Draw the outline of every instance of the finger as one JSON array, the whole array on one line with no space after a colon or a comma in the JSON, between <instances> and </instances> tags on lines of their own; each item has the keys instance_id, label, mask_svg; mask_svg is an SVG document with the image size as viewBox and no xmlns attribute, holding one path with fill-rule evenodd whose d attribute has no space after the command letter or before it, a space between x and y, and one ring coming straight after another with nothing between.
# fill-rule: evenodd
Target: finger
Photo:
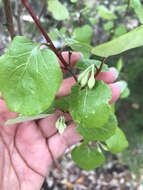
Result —
<instances>
[{"instance_id":1,"label":"finger","mask_svg":"<svg viewBox=\"0 0 143 190\"><path fill-rule=\"evenodd\" d=\"M96 78L94 79L99 80L105 81L103 82L110 84L108 83L113 83L118 77L119 73L116 68L112 67L109 69L109 72L100 72Z\"/></svg>"},{"instance_id":2,"label":"finger","mask_svg":"<svg viewBox=\"0 0 143 190\"><path fill-rule=\"evenodd\" d=\"M115 102L119 99L121 90L120 91L120 87L115 83L111 84L109 84L110 89L111 87L112 94L112 98L109 102L110 104Z\"/></svg>"},{"instance_id":3,"label":"finger","mask_svg":"<svg viewBox=\"0 0 143 190\"><path fill-rule=\"evenodd\" d=\"M78 134L76 132L76 125L77 124L73 123L72 124L68 126L63 134L61 135L58 133L54 136L50 138L48 142L49 144L49 146L52 151L52 153L55 159L62 155L68 147L80 141L83 138Z\"/></svg>"},{"instance_id":4,"label":"finger","mask_svg":"<svg viewBox=\"0 0 143 190\"><path fill-rule=\"evenodd\" d=\"M81 53L76 52L72 52L71 59L71 64L72 68L73 68L77 61L83 57ZM62 52L62 55L66 62L69 63L69 53L67 52ZM63 63L59 60L59 62L60 66L64 67ZM64 70L63 70L64 73L68 71Z\"/></svg>"},{"instance_id":5,"label":"finger","mask_svg":"<svg viewBox=\"0 0 143 190\"><path fill-rule=\"evenodd\" d=\"M66 121L67 122L72 120L71 116L67 113L62 114L64 113L61 111L56 111L56 113L48 116L48 117L45 118L38 121L37 123L38 125L41 129L42 130L44 135L49 138L51 136L55 133L57 132L56 123L57 119L62 115L65 117Z\"/></svg>"},{"instance_id":6,"label":"finger","mask_svg":"<svg viewBox=\"0 0 143 190\"><path fill-rule=\"evenodd\" d=\"M60 88L56 95L57 98L63 96L69 95L71 92L71 88L75 83L75 81L73 77L69 77L71 78L64 79Z\"/></svg>"},{"instance_id":7,"label":"finger","mask_svg":"<svg viewBox=\"0 0 143 190\"><path fill-rule=\"evenodd\" d=\"M109 103L113 103L113 102L117 101L120 96L120 95L127 87L127 83L124 81L118 81L118 82L111 84L109 84L110 89L111 87L112 93L112 98L109 102Z\"/></svg>"},{"instance_id":8,"label":"finger","mask_svg":"<svg viewBox=\"0 0 143 190\"><path fill-rule=\"evenodd\" d=\"M109 84L110 83L111 83L117 79L118 75L118 71L114 68L110 68L109 72L103 72L99 73L99 74L96 79L97 80L103 80L104 82ZM71 92L71 88L75 83L75 79L74 81L73 77L69 77L71 78L68 78L64 80L63 81L61 86L56 96L57 97L69 95Z\"/></svg>"}]
</instances>

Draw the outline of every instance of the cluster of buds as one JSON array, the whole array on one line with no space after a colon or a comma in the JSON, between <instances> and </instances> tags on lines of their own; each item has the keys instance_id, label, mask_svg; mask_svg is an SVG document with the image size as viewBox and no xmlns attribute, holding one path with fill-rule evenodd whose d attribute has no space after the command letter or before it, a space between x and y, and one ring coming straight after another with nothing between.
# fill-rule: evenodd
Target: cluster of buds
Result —
<instances>
[{"instance_id":1,"label":"cluster of buds","mask_svg":"<svg viewBox=\"0 0 143 190\"><path fill-rule=\"evenodd\" d=\"M81 73L78 78L78 83L79 81L82 87L83 87L88 84L88 86L91 90L94 86L95 84L95 77L94 76L95 72L95 68L94 64L90 66L86 69L86 70ZM91 74L89 78L89 76L90 72Z\"/></svg>"},{"instance_id":2,"label":"cluster of buds","mask_svg":"<svg viewBox=\"0 0 143 190\"><path fill-rule=\"evenodd\" d=\"M56 127L58 130L60 134L62 134L66 128L67 126L65 123L65 117L64 116L60 116L56 122Z\"/></svg>"}]
</instances>

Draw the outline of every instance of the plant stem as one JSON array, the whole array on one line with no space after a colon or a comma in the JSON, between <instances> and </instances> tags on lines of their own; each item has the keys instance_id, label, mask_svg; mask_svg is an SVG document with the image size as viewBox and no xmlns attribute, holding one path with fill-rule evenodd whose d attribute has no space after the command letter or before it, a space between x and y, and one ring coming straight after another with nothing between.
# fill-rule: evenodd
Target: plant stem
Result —
<instances>
[{"instance_id":1,"label":"plant stem","mask_svg":"<svg viewBox=\"0 0 143 190\"><path fill-rule=\"evenodd\" d=\"M54 45L50 38L41 24L32 10L27 1L28 0L21 0L23 4L33 19L34 21L37 25L41 32L45 38L48 44L50 44L50 47L52 50L57 56L63 64L66 69L72 74L73 78L77 81L77 79L72 70L68 65L64 59L61 53L60 54Z\"/></svg>"},{"instance_id":2,"label":"plant stem","mask_svg":"<svg viewBox=\"0 0 143 190\"><path fill-rule=\"evenodd\" d=\"M104 63L105 63L106 57L104 57L100 66L95 75L95 79L101 71Z\"/></svg>"},{"instance_id":3,"label":"plant stem","mask_svg":"<svg viewBox=\"0 0 143 190\"><path fill-rule=\"evenodd\" d=\"M13 20L13 16L10 3L10 0L3 0L4 8L6 19L7 24L6 22L7 28L11 37L12 40L16 35L14 29Z\"/></svg>"}]
</instances>

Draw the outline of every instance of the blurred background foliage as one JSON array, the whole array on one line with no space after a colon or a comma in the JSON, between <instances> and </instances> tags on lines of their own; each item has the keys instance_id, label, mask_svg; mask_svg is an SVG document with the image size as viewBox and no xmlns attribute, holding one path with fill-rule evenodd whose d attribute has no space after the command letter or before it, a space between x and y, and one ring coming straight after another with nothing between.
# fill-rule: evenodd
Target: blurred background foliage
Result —
<instances>
[{"instance_id":1,"label":"blurred background foliage","mask_svg":"<svg viewBox=\"0 0 143 190\"><path fill-rule=\"evenodd\" d=\"M57 48L62 48L64 44L63 40L58 36L64 36L64 38L71 38L85 44L94 46L101 43L115 38L142 24L143 24L143 10L142 1L138 0L99 0L101 1L90 0L29 0L31 6L46 30L49 34ZM125 99L120 99L116 104L116 110L118 117L120 126L126 134L129 141L129 148L125 150L120 158L121 163L127 166L139 177L143 167L143 94L143 48L137 48L120 55L108 58L107 63L111 66L116 67L119 59L122 58L123 65L120 73L119 80L127 80L130 91L130 95ZM12 11L15 31L17 35L24 35L33 40L39 42L43 40L43 37L22 5L20 0L11 0ZM4 53L9 44L10 40L9 34L7 30L7 27L2 0L0 0L0 37L1 41L0 46L0 54ZM82 52L86 57L90 57L91 55L83 50ZM54 30L58 28L58 32Z\"/></svg>"}]
</instances>

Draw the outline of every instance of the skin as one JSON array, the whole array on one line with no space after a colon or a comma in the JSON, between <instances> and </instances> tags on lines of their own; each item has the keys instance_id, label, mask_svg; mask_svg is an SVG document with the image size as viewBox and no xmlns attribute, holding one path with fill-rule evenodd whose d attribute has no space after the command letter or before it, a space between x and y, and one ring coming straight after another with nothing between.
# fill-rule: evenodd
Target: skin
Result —
<instances>
[{"instance_id":1,"label":"skin","mask_svg":"<svg viewBox=\"0 0 143 190\"><path fill-rule=\"evenodd\" d=\"M76 125L77 124L73 123L67 127L64 133L60 135L55 127L55 123L58 118L61 114L59 110L56 113L51 115L46 118L36 121L31 121L19 124L10 125L4 126L4 124L7 120L16 116L18 114L8 111L7 107L4 101L0 95L0 172L0 190L9 190L9 188L12 190L39 190L41 187L45 177L46 177L48 169L52 162L53 158L56 159L63 154L68 147L82 139L80 135L76 134ZM114 83L115 75L111 69L109 72L99 74L98 79L102 80L107 83L108 83L112 91L112 100L109 102L111 103L115 101L119 98L120 94L120 89ZM66 95L70 94L70 89L74 82L73 78L68 78L63 81L62 85L57 94L57 98ZM75 52L72 56L72 64L75 64L77 60L81 58L81 55ZM65 117L67 121L71 121L71 116L65 113ZM64 57L67 61L68 58L67 53L63 53Z\"/></svg>"}]
</instances>

